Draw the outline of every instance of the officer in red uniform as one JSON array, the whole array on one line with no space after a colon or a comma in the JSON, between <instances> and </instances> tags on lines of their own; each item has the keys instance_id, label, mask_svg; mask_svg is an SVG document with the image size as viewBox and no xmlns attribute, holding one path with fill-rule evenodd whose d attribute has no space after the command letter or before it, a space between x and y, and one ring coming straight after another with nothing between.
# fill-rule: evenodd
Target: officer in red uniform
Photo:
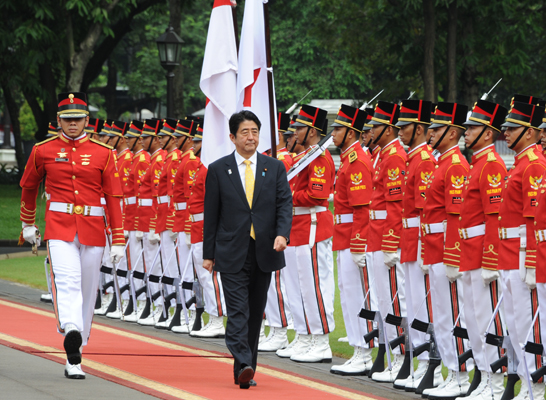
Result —
<instances>
[{"instance_id":1,"label":"officer in red uniform","mask_svg":"<svg viewBox=\"0 0 546 400\"><path fill-rule=\"evenodd\" d=\"M38 232L35 225L36 198L42 178L46 175L46 185L51 197L46 215L46 225L45 238L48 242L48 255L52 270L53 303L59 332L65 336L64 345L67 355L65 374L68 378L82 379L86 376L81 369L81 347L86 345L89 337L99 279L100 264L105 242L103 211L100 202L101 194L105 194L113 238L111 257L114 264L118 262L123 253L124 238L119 200L122 194L114 158L111 148L88 138L84 130L88 122L87 94L74 92L58 94L58 123L63 130L60 134L36 145L33 149L21 180L22 193L21 208L21 219L23 223L22 237L33 245L38 240Z\"/></svg>"},{"instance_id":2,"label":"officer in red uniform","mask_svg":"<svg viewBox=\"0 0 546 400\"><path fill-rule=\"evenodd\" d=\"M453 398L465 395L470 388L468 370L472 365L469 361L460 365L458 356L464 353L468 345L462 338L453 338L453 329L455 325L465 329L461 275L459 271L461 252L461 240L459 236L459 218L463 189L469 166L459 148L459 140L465 129L462 125L467 112L467 106L454 103L438 103L435 114L435 125L440 125L431 130L431 146L440 152L437 166L427 185L426 196L421 224L424 246L423 271L429 274L436 341L441 358L448 371L447 379L437 388L426 389L423 393L434 399Z\"/></svg>"},{"instance_id":3,"label":"officer in red uniform","mask_svg":"<svg viewBox=\"0 0 546 400\"><path fill-rule=\"evenodd\" d=\"M500 276L498 270L498 253L499 249L498 228L499 224L498 216L503 185L506 175L505 163L495 150L495 142L507 113L505 108L497 104L481 100L475 106L483 109L495 111L495 118L490 120L484 119L468 125L465 135L466 148L473 150L470 168L463 192L460 218L461 260L459 271L464 273L461 279L463 288L465 320L474 361L480 374L475 371L474 380L481 376L481 382L471 394L471 398L486 399L500 399L504 390L504 374L500 371L492 373L490 364L501 357L500 348L485 344L485 334L499 300L501 285L497 280ZM497 313L490 333L501 336L505 334L501 313ZM478 382L473 381L473 387Z\"/></svg>"},{"instance_id":4,"label":"officer in red uniform","mask_svg":"<svg viewBox=\"0 0 546 400\"><path fill-rule=\"evenodd\" d=\"M373 126L371 133L372 143L379 146L381 150L374 162L373 190L370 208L370 225L367 246L367 250L371 263L378 300L378 308L384 320L388 313L401 317L406 317L404 278L404 272L399 262L400 253L399 244L402 231L402 193L403 177L407 156L398 138L398 131L399 105L380 101L376 106L373 117L368 123ZM393 349L394 359L391 365L391 369L374 373L371 379L383 382L394 382L402 366L404 355L404 346ZM403 334L401 327L396 328L388 323L386 331L388 342Z\"/></svg>"},{"instance_id":5,"label":"officer in red uniform","mask_svg":"<svg viewBox=\"0 0 546 400\"><path fill-rule=\"evenodd\" d=\"M291 360L301 362L322 362L331 360L332 355L329 343L329 333L335 329L334 312L334 281L332 251L333 217L328 208L329 204L328 199L333 190L335 168L333 160L327 149L299 173L293 191L293 227L290 239L290 246L296 247L296 259L304 311L307 322L307 330L310 334L299 334L297 343L291 347L289 353ZM326 133L327 111L304 104L300 110L295 123L297 140L306 150L307 155Z\"/></svg>"},{"instance_id":6,"label":"officer in red uniform","mask_svg":"<svg viewBox=\"0 0 546 400\"><path fill-rule=\"evenodd\" d=\"M518 373L522 382L521 396L529 396L529 390L535 399L544 398L544 383L542 379L529 387L527 383L527 372L531 373L542 366L542 355L523 354L522 349L527 341L541 343L538 320L533 327L532 322L538 308L538 301L536 287L537 244L535 236L534 218L536 213L536 205L542 177L546 168L546 161L537 145L540 125L544 111L544 107L533 104L537 99L529 96L526 103L514 101L510 112L502 126L507 128L505 134L508 147L516 153L514 164L508 173L502 193L499 215L499 234L500 240L498 256L499 261L498 268L501 272L501 277L506 325L519 362ZM476 114L482 114L475 106L471 122ZM528 331L532 332L528 339Z\"/></svg>"},{"instance_id":7,"label":"officer in red uniform","mask_svg":"<svg viewBox=\"0 0 546 400\"><path fill-rule=\"evenodd\" d=\"M426 135L431 119L431 102L422 100L404 100L401 105L400 116L397 124L400 128L399 136L403 144L409 147L404 175L402 207L403 227L400 242L401 255L400 262L404 271L407 314L407 320L410 327L415 319L428 323L432 322L432 307L430 299L430 287L428 274L424 274L419 265L421 248L420 241L420 221L424 204L424 193L434 170L436 163L426 143ZM401 377L394 382L394 388L415 390L420 384L428 367L428 351L418 356L419 362L417 370L412 374L408 371L404 371ZM410 328L410 338L414 346L418 346L426 342L426 333ZM441 367L435 370L437 381L441 380ZM408 378L403 377L409 373ZM406 350L406 356L410 353Z\"/></svg>"},{"instance_id":8,"label":"officer in red uniform","mask_svg":"<svg viewBox=\"0 0 546 400\"><path fill-rule=\"evenodd\" d=\"M333 124L334 129L332 135L335 145L341 150L341 163L335 180L334 203L335 208L334 223L333 251L337 251L338 281L342 310L349 343L354 349L353 356L342 365L336 365L331 368L332 373L343 375L365 375L372 368L372 354L373 341L367 344L363 336L373 330L373 322L364 320L358 316L360 309L365 302L368 309L377 309L376 298L375 288L371 288L370 272L366 262L366 239L368 234L369 206L372 193L372 166L370 158L361 147L358 140L366 119L366 112L350 106L342 105Z\"/></svg>"},{"instance_id":9,"label":"officer in red uniform","mask_svg":"<svg viewBox=\"0 0 546 400\"><path fill-rule=\"evenodd\" d=\"M267 301L265 309L265 313L270 329L269 336L263 335L264 324L262 322L262 328L260 334L260 339L258 347L258 351L276 351L288 346L287 329L291 317L287 297L285 282L285 274L283 270L278 270L273 272L267 295ZM291 168L294 162L292 157L286 148L288 137L292 135L292 132L288 131L290 124L290 115L279 111L277 120L278 132L277 159L282 161L287 171Z\"/></svg>"}]
</instances>

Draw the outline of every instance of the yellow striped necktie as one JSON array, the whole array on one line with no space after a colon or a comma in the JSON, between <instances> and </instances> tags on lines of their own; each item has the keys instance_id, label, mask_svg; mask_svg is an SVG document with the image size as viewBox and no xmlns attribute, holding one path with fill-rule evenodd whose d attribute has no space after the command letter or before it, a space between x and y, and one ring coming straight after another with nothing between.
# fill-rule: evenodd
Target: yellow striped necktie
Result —
<instances>
[{"instance_id":1,"label":"yellow striped necktie","mask_svg":"<svg viewBox=\"0 0 546 400\"><path fill-rule=\"evenodd\" d=\"M246 197L249 205L251 209L252 207L253 195L255 182L254 175L250 166L252 161L248 160L245 160L242 162L246 165L245 172L245 187ZM254 228L252 223L251 226L250 236L255 240L255 233Z\"/></svg>"}]
</instances>

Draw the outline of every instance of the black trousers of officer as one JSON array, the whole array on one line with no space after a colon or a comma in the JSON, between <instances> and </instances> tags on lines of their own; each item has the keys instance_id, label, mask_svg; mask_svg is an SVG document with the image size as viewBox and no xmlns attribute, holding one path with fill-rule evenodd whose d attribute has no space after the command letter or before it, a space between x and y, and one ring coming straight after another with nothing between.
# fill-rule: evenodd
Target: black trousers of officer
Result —
<instances>
[{"instance_id":1,"label":"black trousers of officer","mask_svg":"<svg viewBox=\"0 0 546 400\"><path fill-rule=\"evenodd\" d=\"M228 316L225 342L234 359L234 376L238 377L239 372L242 367L249 366L256 370L258 350L259 335L267 298L267 291L270 284L271 272L263 272L257 265L255 240L251 239L243 268L238 273L230 273L222 272L221 276Z\"/></svg>"}]
</instances>

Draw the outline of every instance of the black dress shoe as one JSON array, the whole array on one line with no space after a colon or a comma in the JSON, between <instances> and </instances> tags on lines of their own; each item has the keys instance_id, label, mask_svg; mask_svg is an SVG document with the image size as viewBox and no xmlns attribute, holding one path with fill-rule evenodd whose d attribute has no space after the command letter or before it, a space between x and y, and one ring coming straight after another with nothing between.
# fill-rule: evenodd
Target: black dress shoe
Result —
<instances>
[{"instance_id":1,"label":"black dress shoe","mask_svg":"<svg viewBox=\"0 0 546 400\"><path fill-rule=\"evenodd\" d=\"M257 384L255 380L253 379L251 379L249 383L249 386L257 386ZM239 385L238 377L234 377L234 383L235 385Z\"/></svg>"},{"instance_id":2,"label":"black dress shoe","mask_svg":"<svg viewBox=\"0 0 546 400\"><path fill-rule=\"evenodd\" d=\"M251 386L250 381L251 383L253 376L254 378L254 372L253 368L249 366L246 366L240 370L238 377L238 382L241 389L247 389Z\"/></svg>"}]
</instances>

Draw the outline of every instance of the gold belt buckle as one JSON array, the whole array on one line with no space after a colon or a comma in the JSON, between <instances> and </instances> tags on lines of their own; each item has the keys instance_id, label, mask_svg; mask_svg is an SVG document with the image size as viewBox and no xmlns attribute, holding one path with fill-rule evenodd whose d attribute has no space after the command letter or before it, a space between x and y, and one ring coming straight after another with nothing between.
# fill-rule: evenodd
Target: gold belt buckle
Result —
<instances>
[{"instance_id":1,"label":"gold belt buckle","mask_svg":"<svg viewBox=\"0 0 546 400\"><path fill-rule=\"evenodd\" d=\"M408 224L408 220L407 218L403 218L402 220L403 224L403 226L406 230L407 229L409 228Z\"/></svg>"},{"instance_id":2,"label":"gold belt buckle","mask_svg":"<svg viewBox=\"0 0 546 400\"><path fill-rule=\"evenodd\" d=\"M376 219L375 216L375 210L370 210L371 216L372 218L370 219L374 220Z\"/></svg>"},{"instance_id":3,"label":"gold belt buckle","mask_svg":"<svg viewBox=\"0 0 546 400\"><path fill-rule=\"evenodd\" d=\"M426 225L425 223L421 223L421 227L423 236L426 236L427 232L426 231Z\"/></svg>"},{"instance_id":4,"label":"gold belt buckle","mask_svg":"<svg viewBox=\"0 0 546 400\"><path fill-rule=\"evenodd\" d=\"M79 215L83 213L83 207L79 205L78 205L74 207L74 212L75 214L79 214Z\"/></svg>"},{"instance_id":5,"label":"gold belt buckle","mask_svg":"<svg viewBox=\"0 0 546 400\"><path fill-rule=\"evenodd\" d=\"M295 212L295 208L293 208L293 211L292 215L295 216L296 215Z\"/></svg>"}]
</instances>

